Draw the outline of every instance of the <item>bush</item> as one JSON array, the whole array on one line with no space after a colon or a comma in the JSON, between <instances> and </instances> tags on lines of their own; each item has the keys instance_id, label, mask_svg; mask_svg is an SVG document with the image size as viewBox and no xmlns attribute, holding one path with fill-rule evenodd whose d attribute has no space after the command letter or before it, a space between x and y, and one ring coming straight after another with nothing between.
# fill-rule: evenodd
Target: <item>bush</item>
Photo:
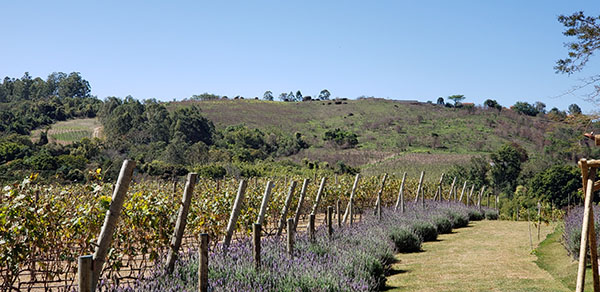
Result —
<instances>
[{"instance_id":1,"label":"bush","mask_svg":"<svg viewBox=\"0 0 600 292\"><path fill-rule=\"evenodd\" d=\"M485 212L484 210L485 216L485 218L488 220L497 220L498 218L498 213L494 210L486 210Z\"/></svg>"},{"instance_id":2,"label":"bush","mask_svg":"<svg viewBox=\"0 0 600 292\"><path fill-rule=\"evenodd\" d=\"M469 210L468 214L469 216L469 220L472 221L479 221L484 219L484 213L483 215L480 211L474 210Z\"/></svg>"},{"instance_id":3,"label":"bush","mask_svg":"<svg viewBox=\"0 0 600 292\"><path fill-rule=\"evenodd\" d=\"M391 231L389 235L390 239L394 242L395 247L398 252L404 253L415 252L420 251L422 243L422 241L420 237L409 229L405 227L396 228Z\"/></svg>"},{"instance_id":4,"label":"bush","mask_svg":"<svg viewBox=\"0 0 600 292\"><path fill-rule=\"evenodd\" d=\"M210 164L208 165L202 166L197 169L197 171L201 177L208 178L216 179L220 179L224 178L227 173L226 169L223 167L219 165L214 164Z\"/></svg>"},{"instance_id":5,"label":"bush","mask_svg":"<svg viewBox=\"0 0 600 292\"><path fill-rule=\"evenodd\" d=\"M425 221L415 221L411 226L412 231L416 234L424 241L434 241L437 239L437 235L438 235L437 229L432 223Z\"/></svg>"},{"instance_id":6,"label":"bush","mask_svg":"<svg viewBox=\"0 0 600 292\"><path fill-rule=\"evenodd\" d=\"M437 216L432 219L432 223L436 226L438 234L447 234L452 232L452 224L450 220L447 217L443 216Z\"/></svg>"},{"instance_id":7,"label":"bush","mask_svg":"<svg viewBox=\"0 0 600 292\"><path fill-rule=\"evenodd\" d=\"M469 221L469 216L465 214L463 214L453 211L449 211L448 214L450 218L452 224L452 228L460 228L465 227L468 225Z\"/></svg>"}]
</instances>

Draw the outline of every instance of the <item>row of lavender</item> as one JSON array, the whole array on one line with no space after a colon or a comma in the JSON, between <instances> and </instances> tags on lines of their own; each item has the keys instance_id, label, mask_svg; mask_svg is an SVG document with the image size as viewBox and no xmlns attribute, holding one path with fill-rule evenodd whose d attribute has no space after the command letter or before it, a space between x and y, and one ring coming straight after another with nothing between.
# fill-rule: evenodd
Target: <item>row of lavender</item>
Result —
<instances>
[{"instance_id":1,"label":"row of lavender","mask_svg":"<svg viewBox=\"0 0 600 292\"><path fill-rule=\"evenodd\" d=\"M378 220L376 216L365 216L362 221L353 225L336 228L331 239L327 235L326 225L317 229L315 241L311 241L305 233L297 235L293 257L286 252L285 238L279 237L269 237L262 240L262 259L260 268L256 269L253 262L252 247L250 240L233 243L225 254L220 244L211 251L209 257L209 291L376 291L384 285L386 274L394 260L394 254L400 252L414 252L420 250L422 242L436 240L439 234L451 232L453 228L468 226L469 220L497 219L497 211L483 208L480 212L474 207L469 208L459 203L427 201L426 206L408 204L406 213L395 212L391 209L384 209L382 219ZM117 288L124 291L196 291L198 279L198 261L197 252L191 250L181 255L173 274L169 276L164 273L165 267L158 265L150 277L131 286ZM113 290L105 286L102 290Z\"/></svg>"},{"instance_id":2,"label":"row of lavender","mask_svg":"<svg viewBox=\"0 0 600 292\"><path fill-rule=\"evenodd\" d=\"M564 221L564 228L562 238L562 242L568 253L572 257L577 260L579 257L581 237L581 232L583 219L584 207L582 206L577 206L569 210L566 215ZM596 242L600 244L600 206L594 205L593 207L596 237L597 238Z\"/></svg>"}]
</instances>

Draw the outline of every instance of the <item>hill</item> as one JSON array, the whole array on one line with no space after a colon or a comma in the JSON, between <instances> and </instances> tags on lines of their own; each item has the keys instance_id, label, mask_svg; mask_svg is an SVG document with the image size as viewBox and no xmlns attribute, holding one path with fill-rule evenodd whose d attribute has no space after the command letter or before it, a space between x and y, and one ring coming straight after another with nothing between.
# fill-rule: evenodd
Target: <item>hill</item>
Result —
<instances>
[{"instance_id":1,"label":"hill","mask_svg":"<svg viewBox=\"0 0 600 292\"><path fill-rule=\"evenodd\" d=\"M290 157L298 163L304 159L326 161L331 164L341 160L353 166L361 167L365 173L391 172L409 169L416 173L421 169L430 170L436 173L454 164L468 161L472 156L489 154L508 142L514 142L526 149L530 156L540 156L556 142L556 134L570 128L573 132L581 126L553 120L544 115L532 117L507 109L500 110L477 107L450 108L434 104L367 98L356 100L294 102L277 102L257 100L218 100L171 102L166 107L171 111L179 107L198 106L203 116L214 122L217 128L242 124L248 127L276 133L301 133L310 147ZM325 132L339 128L357 135L358 143L355 147L346 149L323 139ZM569 136L563 142L570 143L580 138Z\"/></svg>"}]
</instances>

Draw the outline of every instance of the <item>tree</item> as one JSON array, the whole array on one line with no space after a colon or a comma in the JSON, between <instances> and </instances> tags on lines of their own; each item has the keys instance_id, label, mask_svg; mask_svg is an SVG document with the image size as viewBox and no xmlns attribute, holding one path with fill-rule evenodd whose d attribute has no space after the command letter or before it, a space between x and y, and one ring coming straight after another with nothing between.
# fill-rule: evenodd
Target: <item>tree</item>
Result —
<instances>
[{"instance_id":1,"label":"tree","mask_svg":"<svg viewBox=\"0 0 600 292\"><path fill-rule=\"evenodd\" d=\"M501 104L500 106L497 101L492 99L488 99L484 101L484 107L490 109L494 109L501 110L502 108Z\"/></svg>"},{"instance_id":2,"label":"tree","mask_svg":"<svg viewBox=\"0 0 600 292\"><path fill-rule=\"evenodd\" d=\"M327 89L323 89L320 93L318 97L321 100L329 100L331 94L330 93Z\"/></svg>"},{"instance_id":3,"label":"tree","mask_svg":"<svg viewBox=\"0 0 600 292\"><path fill-rule=\"evenodd\" d=\"M542 103L544 102L536 101L534 106L535 108L538 112L539 113L545 114L546 112L545 107L546 109L546 104Z\"/></svg>"},{"instance_id":4,"label":"tree","mask_svg":"<svg viewBox=\"0 0 600 292\"><path fill-rule=\"evenodd\" d=\"M445 103L445 102L443 97L438 97L436 104L439 105L444 105Z\"/></svg>"},{"instance_id":5,"label":"tree","mask_svg":"<svg viewBox=\"0 0 600 292\"><path fill-rule=\"evenodd\" d=\"M595 22L600 20L600 16L596 17L586 16L580 11L569 15L560 15L557 20L566 27L562 35L575 38L576 41L564 43L568 50L568 57L557 61L555 67L556 72L570 75L583 69L595 51L600 48L600 23ZM594 84L600 82L600 73L584 79L583 83L573 89L569 93L576 91ZM584 95L589 99L597 102L600 95L600 87L596 84L593 91Z\"/></svg>"},{"instance_id":6,"label":"tree","mask_svg":"<svg viewBox=\"0 0 600 292\"><path fill-rule=\"evenodd\" d=\"M296 93L296 101L303 101L303 96L300 90L299 89Z\"/></svg>"},{"instance_id":7,"label":"tree","mask_svg":"<svg viewBox=\"0 0 600 292\"><path fill-rule=\"evenodd\" d=\"M465 99L465 96L463 95L452 95L447 98L454 101L454 105L457 106L461 101Z\"/></svg>"},{"instance_id":8,"label":"tree","mask_svg":"<svg viewBox=\"0 0 600 292\"><path fill-rule=\"evenodd\" d=\"M510 192L514 191L516 187L516 183L522 168L522 163L528 160L527 152L519 145L515 143L509 143L504 145L497 151L489 155L492 161L491 173L492 181L496 190L502 190Z\"/></svg>"},{"instance_id":9,"label":"tree","mask_svg":"<svg viewBox=\"0 0 600 292\"><path fill-rule=\"evenodd\" d=\"M577 194L578 189L581 188L582 182L580 176L580 172L578 168L574 166L560 165L556 165L535 175L527 184L527 191L531 197L540 199L541 201L552 202L559 208L567 206L569 199L569 197L574 198Z\"/></svg>"},{"instance_id":10,"label":"tree","mask_svg":"<svg viewBox=\"0 0 600 292\"><path fill-rule=\"evenodd\" d=\"M210 146L213 144L213 135L215 131L214 124L200 114L200 109L195 106L190 107L178 108L171 114L172 125L171 123L171 137L174 138L180 137L181 133L181 139L190 145L201 141Z\"/></svg>"},{"instance_id":11,"label":"tree","mask_svg":"<svg viewBox=\"0 0 600 292\"><path fill-rule=\"evenodd\" d=\"M539 112L534 106L526 102L522 102L518 101L510 108L520 113L530 116L536 116Z\"/></svg>"},{"instance_id":12,"label":"tree","mask_svg":"<svg viewBox=\"0 0 600 292\"><path fill-rule=\"evenodd\" d=\"M568 110L571 115L578 115L582 113L581 108L576 104L571 104L570 106L569 104Z\"/></svg>"},{"instance_id":13,"label":"tree","mask_svg":"<svg viewBox=\"0 0 600 292\"><path fill-rule=\"evenodd\" d=\"M282 101L288 101L287 95L286 93L282 93L277 97Z\"/></svg>"},{"instance_id":14,"label":"tree","mask_svg":"<svg viewBox=\"0 0 600 292\"><path fill-rule=\"evenodd\" d=\"M290 92L287 96L288 101L293 102L295 102L297 100L293 92L291 90Z\"/></svg>"},{"instance_id":15,"label":"tree","mask_svg":"<svg viewBox=\"0 0 600 292\"><path fill-rule=\"evenodd\" d=\"M263 96L263 99L269 101L273 101L274 98L272 92L270 91L266 91Z\"/></svg>"}]
</instances>

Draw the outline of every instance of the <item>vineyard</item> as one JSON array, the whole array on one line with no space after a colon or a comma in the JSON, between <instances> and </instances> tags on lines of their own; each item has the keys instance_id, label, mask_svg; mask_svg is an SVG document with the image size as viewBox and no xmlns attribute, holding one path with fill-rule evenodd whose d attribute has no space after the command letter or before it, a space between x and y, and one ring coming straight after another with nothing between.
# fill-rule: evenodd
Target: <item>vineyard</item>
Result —
<instances>
[{"instance_id":1,"label":"vineyard","mask_svg":"<svg viewBox=\"0 0 600 292\"><path fill-rule=\"evenodd\" d=\"M106 213L111 203L113 184L102 182L100 175L95 183L83 185L36 185L34 175L19 184L5 186L1 197L0 222L0 257L3 291L12 288L21 290L33 288L67 290L76 284L77 256L92 253ZM183 191L183 183L133 180L129 189L102 276L106 281L116 285L133 281L146 274L164 255L169 245ZM193 194L184 239L183 249L197 248L200 233L207 233L211 239L223 238L239 181L235 179L221 180L200 179ZM272 182L271 199L268 204L263 231L267 235L275 234L281 211L292 181L300 182L304 177L284 177L275 179L253 178L248 180L245 199L238 218L234 241L244 240L251 232L251 227L258 215L264 190L268 181ZM349 199L354 178L350 176L327 177L317 210L317 225L322 225L327 206L335 206L339 202L345 207ZM372 210L375 204L374 198L381 186L381 177L364 177L358 182L353 202L357 221ZM401 176L389 175L381 192L381 206L395 206L402 182ZM304 200L300 207L298 229L304 228L307 215L316 198L319 182L313 179L307 182ZM415 198L419 182L416 178L407 178L402 188L404 197L408 200ZM425 182L422 186L424 196L431 199L441 185ZM296 193L291 198L292 210L296 208L300 197ZM448 200L450 190L446 186L441 195ZM455 185L452 190L455 195L461 191ZM289 218L295 216L294 212L289 212ZM211 240L213 247L219 240Z\"/></svg>"}]
</instances>

